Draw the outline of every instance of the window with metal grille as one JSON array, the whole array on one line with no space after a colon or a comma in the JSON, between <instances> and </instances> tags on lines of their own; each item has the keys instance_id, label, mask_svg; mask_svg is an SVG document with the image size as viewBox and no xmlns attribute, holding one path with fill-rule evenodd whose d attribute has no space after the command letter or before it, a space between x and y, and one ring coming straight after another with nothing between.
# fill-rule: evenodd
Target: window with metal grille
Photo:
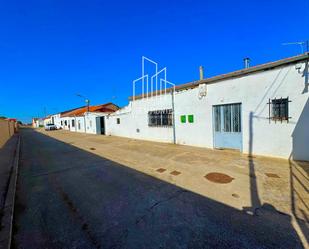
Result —
<instances>
[{"instance_id":1,"label":"window with metal grille","mask_svg":"<svg viewBox=\"0 0 309 249\"><path fill-rule=\"evenodd\" d=\"M72 127L75 127L75 120L72 120Z\"/></svg>"},{"instance_id":2,"label":"window with metal grille","mask_svg":"<svg viewBox=\"0 0 309 249\"><path fill-rule=\"evenodd\" d=\"M234 104L236 105L231 105L232 111L232 132L241 132L241 105L239 104Z\"/></svg>"},{"instance_id":3,"label":"window with metal grille","mask_svg":"<svg viewBox=\"0 0 309 249\"><path fill-rule=\"evenodd\" d=\"M215 124L215 131L217 132L221 132L221 106L215 106L214 108Z\"/></svg>"},{"instance_id":4,"label":"window with metal grille","mask_svg":"<svg viewBox=\"0 0 309 249\"><path fill-rule=\"evenodd\" d=\"M290 101L289 100L288 98L278 98L280 99L274 98L276 99L269 100L269 115L270 120L274 120L277 121L277 120L281 121L285 120L288 121L289 119L289 110L288 106Z\"/></svg>"},{"instance_id":5,"label":"window with metal grille","mask_svg":"<svg viewBox=\"0 0 309 249\"><path fill-rule=\"evenodd\" d=\"M120 124L120 118L117 118L117 124Z\"/></svg>"},{"instance_id":6,"label":"window with metal grille","mask_svg":"<svg viewBox=\"0 0 309 249\"><path fill-rule=\"evenodd\" d=\"M231 132L231 105L224 105L223 107L224 117L223 115L224 119L224 131L227 132Z\"/></svg>"},{"instance_id":7,"label":"window with metal grille","mask_svg":"<svg viewBox=\"0 0 309 249\"><path fill-rule=\"evenodd\" d=\"M148 125L154 127L159 127L172 126L173 122L173 118L172 109L168 109L164 110L148 111Z\"/></svg>"}]
</instances>

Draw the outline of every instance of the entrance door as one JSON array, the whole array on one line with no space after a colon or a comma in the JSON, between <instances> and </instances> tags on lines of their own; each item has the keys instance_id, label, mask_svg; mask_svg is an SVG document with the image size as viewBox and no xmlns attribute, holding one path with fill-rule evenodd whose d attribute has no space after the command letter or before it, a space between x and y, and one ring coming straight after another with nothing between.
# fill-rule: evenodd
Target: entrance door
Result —
<instances>
[{"instance_id":1,"label":"entrance door","mask_svg":"<svg viewBox=\"0 0 309 249\"><path fill-rule=\"evenodd\" d=\"M213 106L214 133L214 148L229 148L242 150L242 142L241 111L241 103L233 104L221 105Z\"/></svg>"},{"instance_id":2,"label":"entrance door","mask_svg":"<svg viewBox=\"0 0 309 249\"><path fill-rule=\"evenodd\" d=\"M100 117L100 130L102 135L105 135L105 117Z\"/></svg>"}]
</instances>

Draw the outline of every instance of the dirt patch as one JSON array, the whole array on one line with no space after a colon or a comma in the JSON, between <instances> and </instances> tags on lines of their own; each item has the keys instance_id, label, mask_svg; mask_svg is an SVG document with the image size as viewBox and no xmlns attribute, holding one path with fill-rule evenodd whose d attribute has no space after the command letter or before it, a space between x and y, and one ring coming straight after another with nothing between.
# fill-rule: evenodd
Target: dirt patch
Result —
<instances>
[{"instance_id":1,"label":"dirt patch","mask_svg":"<svg viewBox=\"0 0 309 249\"><path fill-rule=\"evenodd\" d=\"M90 148L90 150L96 150L96 148L92 148L94 147Z\"/></svg>"},{"instance_id":2,"label":"dirt patch","mask_svg":"<svg viewBox=\"0 0 309 249\"><path fill-rule=\"evenodd\" d=\"M162 173L166 171L166 169L162 168L160 168L156 170L157 172Z\"/></svg>"},{"instance_id":3,"label":"dirt patch","mask_svg":"<svg viewBox=\"0 0 309 249\"><path fill-rule=\"evenodd\" d=\"M177 176L182 173L178 171L173 171L169 174L176 176Z\"/></svg>"},{"instance_id":4,"label":"dirt patch","mask_svg":"<svg viewBox=\"0 0 309 249\"><path fill-rule=\"evenodd\" d=\"M231 195L235 198L239 198L240 196L238 194L234 193Z\"/></svg>"},{"instance_id":5,"label":"dirt patch","mask_svg":"<svg viewBox=\"0 0 309 249\"><path fill-rule=\"evenodd\" d=\"M280 178L277 174L271 173L266 173L264 174L268 177L275 178Z\"/></svg>"},{"instance_id":6,"label":"dirt patch","mask_svg":"<svg viewBox=\"0 0 309 249\"><path fill-rule=\"evenodd\" d=\"M215 183L226 184L231 182L233 182L231 181L235 179L233 178L228 175L221 173L213 172L211 173L210 173L206 175L205 176L206 179L210 181Z\"/></svg>"}]
</instances>

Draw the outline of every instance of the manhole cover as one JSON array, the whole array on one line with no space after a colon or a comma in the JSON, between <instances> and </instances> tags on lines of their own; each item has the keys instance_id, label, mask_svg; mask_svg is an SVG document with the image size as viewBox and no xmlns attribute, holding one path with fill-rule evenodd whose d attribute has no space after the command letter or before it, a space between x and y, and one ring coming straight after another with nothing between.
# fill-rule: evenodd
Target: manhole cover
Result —
<instances>
[{"instance_id":1,"label":"manhole cover","mask_svg":"<svg viewBox=\"0 0 309 249\"><path fill-rule=\"evenodd\" d=\"M271 173L266 173L264 174L268 177L275 178L280 178L277 174Z\"/></svg>"},{"instance_id":2,"label":"manhole cover","mask_svg":"<svg viewBox=\"0 0 309 249\"><path fill-rule=\"evenodd\" d=\"M97 150L94 148L90 148L90 150Z\"/></svg>"},{"instance_id":3,"label":"manhole cover","mask_svg":"<svg viewBox=\"0 0 309 249\"><path fill-rule=\"evenodd\" d=\"M206 175L205 176L206 179L213 182L222 184L229 183L233 180L235 179L231 177L230 176L222 173L213 172L211 173L210 173Z\"/></svg>"},{"instance_id":4,"label":"manhole cover","mask_svg":"<svg viewBox=\"0 0 309 249\"><path fill-rule=\"evenodd\" d=\"M160 168L156 170L157 172L162 173L166 171L166 169L162 168Z\"/></svg>"},{"instance_id":5,"label":"manhole cover","mask_svg":"<svg viewBox=\"0 0 309 249\"><path fill-rule=\"evenodd\" d=\"M173 171L169 174L176 176L182 173L178 171Z\"/></svg>"}]
</instances>

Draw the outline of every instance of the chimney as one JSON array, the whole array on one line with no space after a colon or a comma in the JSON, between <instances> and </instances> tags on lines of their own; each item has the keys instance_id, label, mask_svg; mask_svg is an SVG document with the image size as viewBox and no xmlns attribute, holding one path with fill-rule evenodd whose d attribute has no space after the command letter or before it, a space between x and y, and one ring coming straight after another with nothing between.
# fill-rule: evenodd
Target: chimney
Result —
<instances>
[{"instance_id":1,"label":"chimney","mask_svg":"<svg viewBox=\"0 0 309 249\"><path fill-rule=\"evenodd\" d=\"M248 57L243 59L244 61L244 66L245 68L249 68L250 66L250 58L249 59Z\"/></svg>"},{"instance_id":2,"label":"chimney","mask_svg":"<svg viewBox=\"0 0 309 249\"><path fill-rule=\"evenodd\" d=\"M204 70L203 66L200 66L199 68L200 80L203 80L204 78Z\"/></svg>"}]
</instances>

